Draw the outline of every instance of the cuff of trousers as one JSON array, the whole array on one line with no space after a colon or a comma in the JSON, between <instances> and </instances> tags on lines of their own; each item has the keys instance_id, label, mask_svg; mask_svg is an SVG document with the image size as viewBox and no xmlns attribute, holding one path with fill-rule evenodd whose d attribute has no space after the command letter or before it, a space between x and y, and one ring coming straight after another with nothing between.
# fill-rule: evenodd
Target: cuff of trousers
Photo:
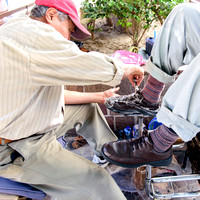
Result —
<instances>
[{"instance_id":1,"label":"cuff of trousers","mask_svg":"<svg viewBox=\"0 0 200 200\"><path fill-rule=\"evenodd\" d=\"M174 113L166 107L162 106L158 113L157 114L157 120L162 123L169 128L172 128L180 138L186 142L190 141L191 139L195 137L198 132L200 132L200 128L190 122L178 115Z\"/></svg>"},{"instance_id":2,"label":"cuff of trousers","mask_svg":"<svg viewBox=\"0 0 200 200\"><path fill-rule=\"evenodd\" d=\"M150 61L151 57L146 63L145 66L145 70L152 76L159 81L163 83L167 83L176 81L175 80L175 77L176 75L171 76L166 73L159 68L154 64L153 64L151 60Z\"/></svg>"}]
</instances>

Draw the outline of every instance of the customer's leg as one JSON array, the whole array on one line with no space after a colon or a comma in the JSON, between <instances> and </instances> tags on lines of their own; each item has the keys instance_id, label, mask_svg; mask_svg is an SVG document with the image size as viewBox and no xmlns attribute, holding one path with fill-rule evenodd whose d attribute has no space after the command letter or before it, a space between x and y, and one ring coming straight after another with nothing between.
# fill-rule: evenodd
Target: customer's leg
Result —
<instances>
[{"instance_id":1,"label":"customer's leg","mask_svg":"<svg viewBox=\"0 0 200 200\"><path fill-rule=\"evenodd\" d=\"M200 132L200 113L198 112L200 109L200 100L199 96L200 90L200 54L198 54L193 60L188 67L180 76L176 81L169 89L163 99L163 103L161 108L157 115L158 120L164 124L146 136L144 135L136 139L126 140L122 140L115 142L111 142L104 145L102 149L103 154L107 160L113 163L121 166L130 167L136 167L141 165L148 164L155 166L165 165L170 163L172 154L171 147L175 140L180 136L184 141L188 141L195 137L198 132Z\"/></svg>"},{"instance_id":2,"label":"customer's leg","mask_svg":"<svg viewBox=\"0 0 200 200\"><path fill-rule=\"evenodd\" d=\"M156 40L152 50L152 55L150 59L146 64L146 69L150 74L150 75L142 91L142 93L145 99L152 103L156 103L160 100L160 96L164 88L164 83L174 81L174 76L177 72L180 67L184 65L188 65L192 60L200 51L198 47L200 44L200 40L199 36L200 30L200 25L198 22L200 18L200 4L190 4L181 4L175 7L168 17L165 21Z\"/></svg>"},{"instance_id":3,"label":"customer's leg","mask_svg":"<svg viewBox=\"0 0 200 200\"><path fill-rule=\"evenodd\" d=\"M157 115L157 119L164 124L156 130L151 133L151 138L152 138L155 149L156 150L161 152L167 150L174 142L179 135L184 141L188 141L195 137L198 132L200 132L200 116L199 112L197 112L200 108L199 102L200 84L200 54L198 54L188 66L188 68L184 71L173 85L169 89L166 94L163 98L163 102L160 110Z\"/></svg>"},{"instance_id":4,"label":"customer's leg","mask_svg":"<svg viewBox=\"0 0 200 200\"><path fill-rule=\"evenodd\" d=\"M200 30L200 25L198 22L200 18L200 4L184 3L186 4L180 4L174 8L165 21L159 33L152 50L152 55L150 59L146 65L146 70L155 78L162 83L166 83L174 80L174 74L176 74L179 68L184 65L188 65L199 52L200 54L200 48L199 50L200 42L199 34Z\"/></svg>"},{"instance_id":5,"label":"customer's leg","mask_svg":"<svg viewBox=\"0 0 200 200\"><path fill-rule=\"evenodd\" d=\"M200 132L200 112L199 114L200 106L200 100L199 96L200 92L200 53L193 60L188 67L180 76L173 85L169 88L167 92L163 98L163 102L160 110L157 115L158 120L165 124L167 126L173 129L184 141L188 141L195 137L198 132Z\"/></svg>"},{"instance_id":6,"label":"customer's leg","mask_svg":"<svg viewBox=\"0 0 200 200\"><path fill-rule=\"evenodd\" d=\"M0 168L0 175L13 180L30 184L50 195L58 198L58 200L78 200L80 199L95 200L116 199L121 200L125 198L118 186L107 171L92 162L69 151L61 147L61 145L56 141L56 136L53 132L31 137L16 142L10 143L11 149L10 147L0 146L1 153L0 160L1 165ZM12 156L12 161L9 152L12 153L13 149L20 153L16 159Z\"/></svg>"},{"instance_id":7,"label":"customer's leg","mask_svg":"<svg viewBox=\"0 0 200 200\"><path fill-rule=\"evenodd\" d=\"M87 141L93 150L96 155L100 156L101 149L103 144L107 142L117 140L117 138L109 126L107 122L103 113L98 105L98 104L93 103L95 104L72 105L66 105L65 108L65 112L64 121L61 127L56 130L57 137L59 137L65 134L67 130L71 129L72 128L76 128L78 134L84 137Z\"/></svg>"}]
</instances>

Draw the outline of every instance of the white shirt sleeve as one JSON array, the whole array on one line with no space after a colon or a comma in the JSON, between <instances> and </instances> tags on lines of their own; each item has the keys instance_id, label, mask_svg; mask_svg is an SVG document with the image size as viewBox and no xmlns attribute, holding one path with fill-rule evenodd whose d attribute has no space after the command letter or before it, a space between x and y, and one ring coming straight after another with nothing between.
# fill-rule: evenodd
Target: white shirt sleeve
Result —
<instances>
[{"instance_id":1,"label":"white shirt sleeve","mask_svg":"<svg viewBox=\"0 0 200 200\"><path fill-rule=\"evenodd\" d=\"M55 31L45 31L38 36L38 37L33 48L30 52L30 73L32 81L36 84L43 85L81 85L104 84L114 86L119 84L122 78L124 72L124 68L122 63L116 59L110 57L104 54L96 52L82 52L74 42L66 40L61 34Z\"/></svg>"}]
</instances>

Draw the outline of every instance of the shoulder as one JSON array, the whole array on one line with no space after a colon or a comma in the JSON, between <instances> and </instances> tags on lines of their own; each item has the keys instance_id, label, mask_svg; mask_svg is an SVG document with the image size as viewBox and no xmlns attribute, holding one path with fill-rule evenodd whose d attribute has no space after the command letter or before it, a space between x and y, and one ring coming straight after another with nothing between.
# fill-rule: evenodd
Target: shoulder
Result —
<instances>
[{"instance_id":1,"label":"shoulder","mask_svg":"<svg viewBox=\"0 0 200 200\"><path fill-rule=\"evenodd\" d=\"M1 34L9 40L27 47L34 48L36 44L40 43L40 45L39 46L44 44L44 42L47 47L49 42L49 44L55 43L66 42L68 41L57 31L51 26L45 23L32 19L28 16L24 14L23 14L9 20L2 28L0 32L0 36Z\"/></svg>"}]
</instances>

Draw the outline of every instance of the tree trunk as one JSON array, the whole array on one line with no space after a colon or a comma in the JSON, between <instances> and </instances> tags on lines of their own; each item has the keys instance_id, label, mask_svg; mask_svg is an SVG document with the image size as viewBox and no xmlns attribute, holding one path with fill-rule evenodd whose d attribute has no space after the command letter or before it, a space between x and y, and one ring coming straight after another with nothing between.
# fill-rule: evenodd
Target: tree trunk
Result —
<instances>
[{"instance_id":1,"label":"tree trunk","mask_svg":"<svg viewBox=\"0 0 200 200\"><path fill-rule=\"evenodd\" d=\"M132 31L133 37L132 35L133 39L133 46L136 46L137 48L138 44L138 30L139 32L138 28L138 24L136 20L134 19L132 19Z\"/></svg>"},{"instance_id":2,"label":"tree trunk","mask_svg":"<svg viewBox=\"0 0 200 200\"><path fill-rule=\"evenodd\" d=\"M106 24L110 27L113 27L114 26L112 18L108 18L107 16L106 20Z\"/></svg>"}]
</instances>

